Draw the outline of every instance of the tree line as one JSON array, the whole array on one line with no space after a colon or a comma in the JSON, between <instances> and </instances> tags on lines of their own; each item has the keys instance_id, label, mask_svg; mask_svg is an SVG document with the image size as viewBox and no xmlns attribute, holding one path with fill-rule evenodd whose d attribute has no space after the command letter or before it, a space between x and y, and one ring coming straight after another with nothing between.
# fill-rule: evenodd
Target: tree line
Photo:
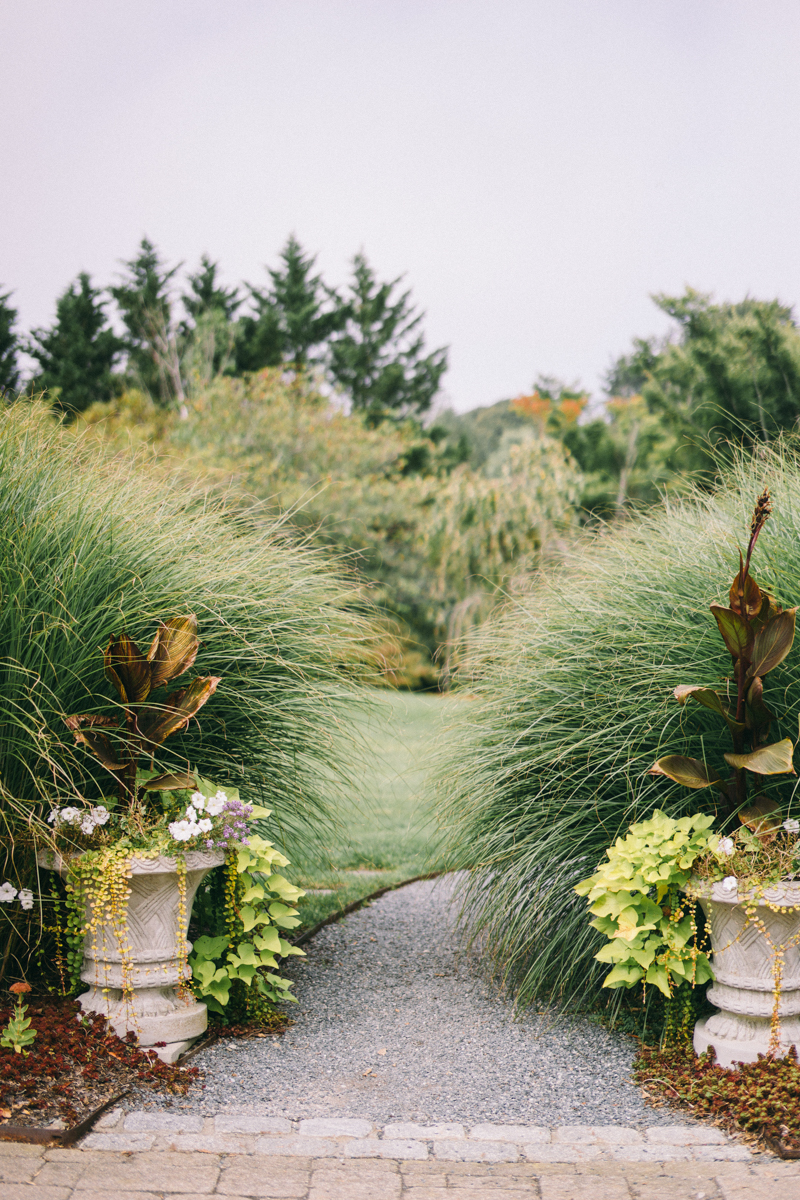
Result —
<instances>
[{"instance_id":1,"label":"tree line","mask_svg":"<svg viewBox=\"0 0 800 1200\"><path fill-rule=\"evenodd\" d=\"M423 314L415 312L409 291L400 289L401 278L381 283L362 252L353 257L351 281L344 293L328 286L314 269L315 261L291 235L281 253L278 268L268 270L269 284L226 288L220 281L219 266L205 254L176 301L174 291L179 266L167 266L154 245L145 237L119 283L105 290L94 286L88 273L82 272L57 299L54 324L20 335L11 292L0 293L0 389L13 395L21 388L20 351L28 355L37 366L25 389L33 392L46 390L55 406L70 416L84 411L93 403L111 400L128 386L142 387L161 408L183 407L188 389L220 375L239 376L267 367L288 366L301 371L318 370L375 426L383 420L422 416L430 407L447 366L447 348L427 352L421 326ZM118 334L108 318L113 301L122 331Z\"/></svg>"}]
</instances>

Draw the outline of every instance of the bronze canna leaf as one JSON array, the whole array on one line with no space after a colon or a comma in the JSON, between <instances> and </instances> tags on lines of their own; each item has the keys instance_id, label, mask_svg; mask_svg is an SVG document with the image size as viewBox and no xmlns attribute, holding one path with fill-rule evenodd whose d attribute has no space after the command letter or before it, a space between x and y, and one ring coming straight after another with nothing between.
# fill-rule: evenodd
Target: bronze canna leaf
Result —
<instances>
[{"instance_id":1,"label":"bronze canna leaf","mask_svg":"<svg viewBox=\"0 0 800 1200\"><path fill-rule=\"evenodd\" d=\"M734 658L748 657L753 641L753 633L746 620L740 615L731 609L725 608L717 604L711 604L710 609L716 621L721 634L729 651Z\"/></svg>"},{"instance_id":2,"label":"bronze canna leaf","mask_svg":"<svg viewBox=\"0 0 800 1200\"><path fill-rule=\"evenodd\" d=\"M679 704L684 705L689 698L694 700L703 706L723 717L733 734L745 730L745 725L731 717L729 708L715 690L696 685L680 685L674 689L675 697Z\"/></svg>"},{"instance_id":3,"label":"bronze canna leaf","mask_svg":"<svg viewBox=\"0 0 800 1200\"><path fill-rule=\"evenodd\" d=\"M186 616L172 618L168 622L159 624L159 628L148 655L151 665L151 686L153 690L182 674L194 664L199 648L199 641L197 637L197 621L194 613Z\"/></svg>"},{"instance_id":4,"label":"bronze canna leaf","mask_svg":"<svg viewBox=\"0 0 800 1200\"><path fill-rule=\"evenodd\" d=\"M111 718L93 714L74 714L63 720L72 733L76 743L85 745L106 768L112 771L121 771L127 765L118 761L117 754L106 735L95 731L99 727L119 727L119 722Z\"/></svg>"},{"instance_id":5,"label":"bronze canna leaf","mask_svg":"<svg viewBox=\"0 0 800 1200\"><path fill-rule=\"evenodd\" d=\"M748 679L758 676L762 677L785 659L792 647L795 631L795 619L796 609L792 607L772 617L758 629L754 640L751 665L747 674Z\"/></svg>"},{"instance_id":6,"label":"bronze canna leaf","mask_svg":"<svg viewBox=\"0 0 800 1200\"><path fill-rule=\"evenodd\" d=\"M104 663L106 676L114 685L124 703L128 704L139 703L146 699L151 689L151 667L146 658L124 631L120 636L111 636L104 655Z\"/></svg>"},{"instance_id":7,"label":"bronze canna leaf","mask_svg":"<svg viewBox=\"0 0 800 1200\"><path fill-rule=\"evenodd\" d=\"M778 804L769 797L758 796L750 807L741 809L738 814L740 821L755 834L765 846L774 840L781 825L780 818L773 815L780 812Z\"/></svg>"},{"instance_id":8,"label":"bronze canna leaf","mask_svg":"<svg viewBox=\"0 0 800 1200\"><path fill-rule=\"evenodd\" d=\"M796 774L792 760L793 754L793 745L790 739L786 738L777 743L761 747L748 753L740 754L727 753L723 756L728 764L739 769L744 768L752 772L763 775L782 774Z\"/></svg>"},{"instance_id":9,"label":"bronze canna leaf","mask_svg":"<svg viewBox=\"0 0 800 1200\"><path fill-rule=\"evenodd\" d=\"M144 741L150 744L160 744L173 733L187 726L189 721L207 701L216 689L222 677L201 677L194 680L188 686L169 695L163 706L144 709L138 716L137 729Z\"/></svg>"},{"instance_id":10,"label":"bronze canna leaf","mask_svg":"<svg viewBox=\"0 0 800 1200\"><path fill-rule=\"evenodd\" d=\"M752 681L746 694L745 717L746 727L754 733L756 741L763 740L769 729L772 717L772 713L763 700L763 683L760 677L756 676Z\"/></svg>"},{"instance_id":11,"label":"bronze canna leaf","mask_svg":"<svg viewBox=\"0 0 800 1200\"><path fill-rule=\"evenodd\" d=\"M748 573L743 582L744 566L740 556L740 571L734 579L730 589L730 609L738 614L748 618L754 617L760 612L762 605L762 593L757 583Z\"/></svg>"},{"instance_id":12,"label":"bronze canna leaf","mask_svg":"<svg viewBox=\"0 0 800 1200\"><path fill-rule=\"evenodd\" d=\"M174 790L196 789L198 785L197 779L194 775L186 773L182 774L171 774L167 773L151 778L145 783L141 785L147 791L163 790L167 791Z\"/></svg>"},{"instance_id":13,"label":"bronze canna leaf","mask_svg":"<svg viewBox=\"0 0 800 1200\"><path fill-rule=\"evenodd\" d=\"M709 775L705 764L695 759L679 755L670 755L657 760L650 769L649 773L653 775L663 775L678 783L693 789L702 788L722 782L718 777Z\"/></svg>"}]
</instances>

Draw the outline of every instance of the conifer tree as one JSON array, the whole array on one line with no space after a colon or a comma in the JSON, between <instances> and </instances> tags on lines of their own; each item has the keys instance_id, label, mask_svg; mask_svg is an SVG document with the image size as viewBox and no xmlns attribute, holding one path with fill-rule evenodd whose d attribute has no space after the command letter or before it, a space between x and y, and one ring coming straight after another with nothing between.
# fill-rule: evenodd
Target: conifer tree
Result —
<instances>
[{"instance_id":1,"label":"conifer tree","mask_svg":"<svg viewBox=\"0 0 800 1200\"><path fill-rule=\"evenodd\" d=\"M441 348L425 356L425 341L419 327L424 314L415 315L408 290L393 299L393 294L402 277L379 285L363 253L353 259L353 277L348 298L341 307L345 322L343 332L330 344L330 377L349 394L354 409L365 412L372 425L387 417L421 416L428 410L447 366L447 348Z\"/></svg>"},{"instance_id":2,"label":"conifer tree","mask_svg":"<svg viewBox=\"0 0 800 1200\"><path fill-rule=\"evenodd\" d=\"M17 355L20 344L18 336L14 329L18 313L9 303L12 292L0 293L0 398L5 393L13 394L19 386L19 371L17 363Z\"/></svg>"},{"instance_id":3,"label":"conifer tree","mask_svg":"<svg viewBox=\"0 0 800 1200\"><path fill-rule=\"evenodd\" d=\"M296 238L292 234L281 253L281 267L269 270L272 286L266 291L247 284L256 313L240 319L236 358L237 370L250 371L283 363L291 364L301 369L321 361L319 351L334 332L342 327L344 315L339 297L322 283L321 276L311 274L316 259L305 254Z\"/></svg>"},{"instance_id":4,"label":"conifer tree","mask_svg":"<svg viewBox=\"0 0 800 1200\"><path fill-rule=\"evenodd\" d=\"M55 322L51 329L34 329L25 345L26 352L37 361L39 369L32 382L32 388L53 390L53 403L65 412L72 413L81 412L94 402L109 400L115 392L117 381L113 373L114 364L121 354L124 344L108 325L101 290L91 286L89 274L82 272L57 300Z\"/></svg>"},{"instance_id":5,"label":"conifer tree","mask_svg":"<svg viewBox=\"0 0 800 1200\"><path fill-rule=\"evenodd\" d=\"M218 281L218 265L203 254L197 273L188 276L189 290L182 295L181 299L188 318L181 323L181 334L183 345L182 365L188 377L203 382L229 370L235 343L236 329L233 318L242 301L238 288L224 288Z\"/></svg>"},{"instance_id":6,"label":"conifer tree","mask_svg":"<svg viewBox=\"0 0 800 1200\"><path fill-rule=\"evenodd\" d=\"M212 312L220 312L227 321L231 321L242 300L236 287L228 289L221 286L218 281L219 264L211 261L205 253L201 258L200 267L196 273L188 276L190 291L181 297L183 305L189 317L195 322Z\"/></svg>"},{"instance_id":7,"label":"conifer tree","mask_svg":"<svg viewBox=\"0 0 800 1200\"><path fill-rule=\"evenodd\" d=\"M129 272L120 285L109 289L117 304L128 333L126 344L129 365L140 383L162 407L185 403L176 328L173 323L170 286L180 264L167 270L155 247L147 238L143 238L136 258L123 263Z\"/></svg>"}]
</instances>

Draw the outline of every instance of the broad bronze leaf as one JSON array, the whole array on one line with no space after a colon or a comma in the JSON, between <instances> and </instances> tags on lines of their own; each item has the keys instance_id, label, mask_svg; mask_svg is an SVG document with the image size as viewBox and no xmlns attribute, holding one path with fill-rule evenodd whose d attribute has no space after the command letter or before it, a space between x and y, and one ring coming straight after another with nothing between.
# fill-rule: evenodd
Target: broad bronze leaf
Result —
<instances>
[{"instance_id":1,"label":"broad bronze leaf","mask_svg":"<svg viewBox=\"0 0 800 1200\"><path fill-rule=\"evenodd\" d=\"M684 705L689 698L721 716L727 723L732 732L739 732L746 728L744 724L735 720L730 714L730 710L716 691L699 685L680 685L674 689L674 695L679 704Z\"/></svg>"},{"instance_id":2,"label":"broad bronze leaf","mask_svg":"<svg viewBox=\"0 0 800 1200\"><path fill-rule=\"evenodd\" d=\"M122 771L127 764L118 761L117 753L106 736L96 731L98 727L118 727L118 722L113 719L93 714L75 714L64 719L67 726L72 731L76 744L84 744L106 768L112 771Z\"/></svg>"},{"instance_id":3,"label":"broad bronze leaf","mask_svg":"<svg viewBox=\"0 0 800 1200\"><path fill-rule=\"evenodd\" d=\"M739 811L738 815L741 822L754 833L765 844L772 842L781 826L780 818L772 814L780 812L779 805L773 800L764 796L757 797L752 806Z\"/></svg>"},{"instance_id":4,"label":"broad bronze leaf","mask_svg":"<svg viewBox=\"0 0 800 1200\"><path fill-rule=\"evenodd\" d=\"M171 774L167 773L151 778L141 786L147 791L197 789L197 779L194 775L186 773L182 774Z\"/></svg>"},{"instance_id":5,"label":"broad bronze leaf","mask_svg":"<svg viewBox=\"0 0 800 1200\"><path fill-rule=\"evenodd\" d=\"M194 680L186 687L169 695L163 706L156 708L147 708L139 714L137 724L138 732L145 741L152 744L160 744L171 734L188 725L189 719L197 713L215 691L222 677L202 677Z\"/></svg>"},{"instance_id":6,"label":"broad bronze leaf","mask_svg":"<svg viewBox=\"0 0 800 1200\"><path fill-rule=\"evenodd\" d=\"M756 632L753 647L751 665L748 672L748 677L763 676L784 660L792 647L795 630L795 619L796 609L792 607L771 618Z\"/></svg>"},{"instance_id":7,"label":"broad bronze leaf","mask_svg":"<svg viewBox=\"0 0 800 1200\"><path fill-rule=\"evenodd\" d=\"M723 607L717 604L711 604L710 609L716 621L722 636L729 651L734 658L739 658L746 654L752 645L752 631L744 618L732 610Z\"/></svg>"},{"instance_id":8,"label":"broad bronze leaf","mask_svg":"<svg viewBox=\"0 0 800 1200\"><path fill-rule=\"evenodd\" d=\"M690 788L697 789L706 787L721 782L718 777L709 775L704 763L689 757L678 755L670 755L657 760L650 769L649 773L653 775L663 775L674 781Z\"/></svg>"},{"instance_id":9,"label":"broad bronze leaf","mask_svg":"<svg viewBox=\"0 0 800 1200\"><path fill-rule=\"evenodd\" d=\"M146 699L151 689L151 668L147 660L124 631L120 636L111 636L104 655L105 676L113 683L124 702L130 704L139 703Z\"/></svg>"},{"instance_id":10,"label":"broad bronze leaf","mask_svg":"<svg viewBox=\"0 0 800 1200\"><path fill-rule=\"evenodd\" d=\"M197 621L194 613L184 617L175 617L165 623L160 623L158 632L148 655L151 662L151 685L153 690L182 674L195 663L199 647L199 641L197 637Z\"/></svg>"},{"instance_id":11,"label":"broad bronze leaf","mask_svg":"<svg viewBox=\"0 0 800 1200\"><path fill-rule=\"evenodd\" d=\"M748 573L744 585L741 580L744 569L743 562L740 570L734 579L730 589L730 609L737 613L748 618L756 616L760 612L762 605L762 593L757 583Z\"/></svg>"},{"instance_id":12,"label":"broad bronze leaf","mask_svg":"<svg viewBox=\"0 0 800 1200\"><path fill-rule=\"evenodd\" d=\"M790 739L786 738L777 743L761 747L748 753L742 754L725 753L724 758L729 765L739 769L744 768L752 772L762 775L785 774L796 774L792 760L793 750L793 744Z\"/></svg>"}]
</instances>

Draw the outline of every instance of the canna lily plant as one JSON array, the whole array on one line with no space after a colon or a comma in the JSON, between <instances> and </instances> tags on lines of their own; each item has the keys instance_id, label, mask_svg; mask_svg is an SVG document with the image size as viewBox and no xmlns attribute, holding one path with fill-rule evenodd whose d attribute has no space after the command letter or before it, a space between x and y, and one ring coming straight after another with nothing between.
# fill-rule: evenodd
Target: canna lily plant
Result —
<instances>
[{"instance_id":1,"label":"canna lily plant","mask_svg":"<svg viewBox=\"0 0 800 1200\"><path fill-rule=\"evenodd\" d=\"M216 690L220 677L208 676L195 678L189 684L170 693L159 703L146 703L154 693L191 668L197 656L199 645L196 616L191 614L160 623L149 647L144 654L125 632L110 636L104 655L105 675L114 687L121 701L124 716L116 717L94 714L74 714L64 719L77 743L85 746L117 778L119 799L134 808L138 797L137 774L140 759L146 755L152 760L157 749L172 734L184 728ZM180 789L196 786L195 776L167 773L148 778L141 786L147 791Z\"/></svg>"},{"instance_id":2,"label":"canna lily plant","mask_svg":"<svg viewBox=\"0 0 800 1200\"><path fill-rule=\"evenodd\" d=\"M738 815L740 821L764 841L774 838L780 823L775 814L779 806L770 798L759 794L749 800L750 782L757 790L760 780L769 775L794 774L792 741L788 738L772 743L767 742L773 715L763 700L763 677L786 659L794 641L796 608L784 609L759 585L750 573L751 558L759 535L772 512L769 492L766 488L755 505L746 556L739 555L740 567L730 587L728 607L714 602L709 606L732 660L731 680L724 692L700 685L679 685L673 693L681 706L691 700L716 713L730 730L733 747L724 757L732 773L715 773L699 760L674 754L657 759L649 773L664 776L694 790L717 786L726 816Z\"/></svg>"}]
</instances>

